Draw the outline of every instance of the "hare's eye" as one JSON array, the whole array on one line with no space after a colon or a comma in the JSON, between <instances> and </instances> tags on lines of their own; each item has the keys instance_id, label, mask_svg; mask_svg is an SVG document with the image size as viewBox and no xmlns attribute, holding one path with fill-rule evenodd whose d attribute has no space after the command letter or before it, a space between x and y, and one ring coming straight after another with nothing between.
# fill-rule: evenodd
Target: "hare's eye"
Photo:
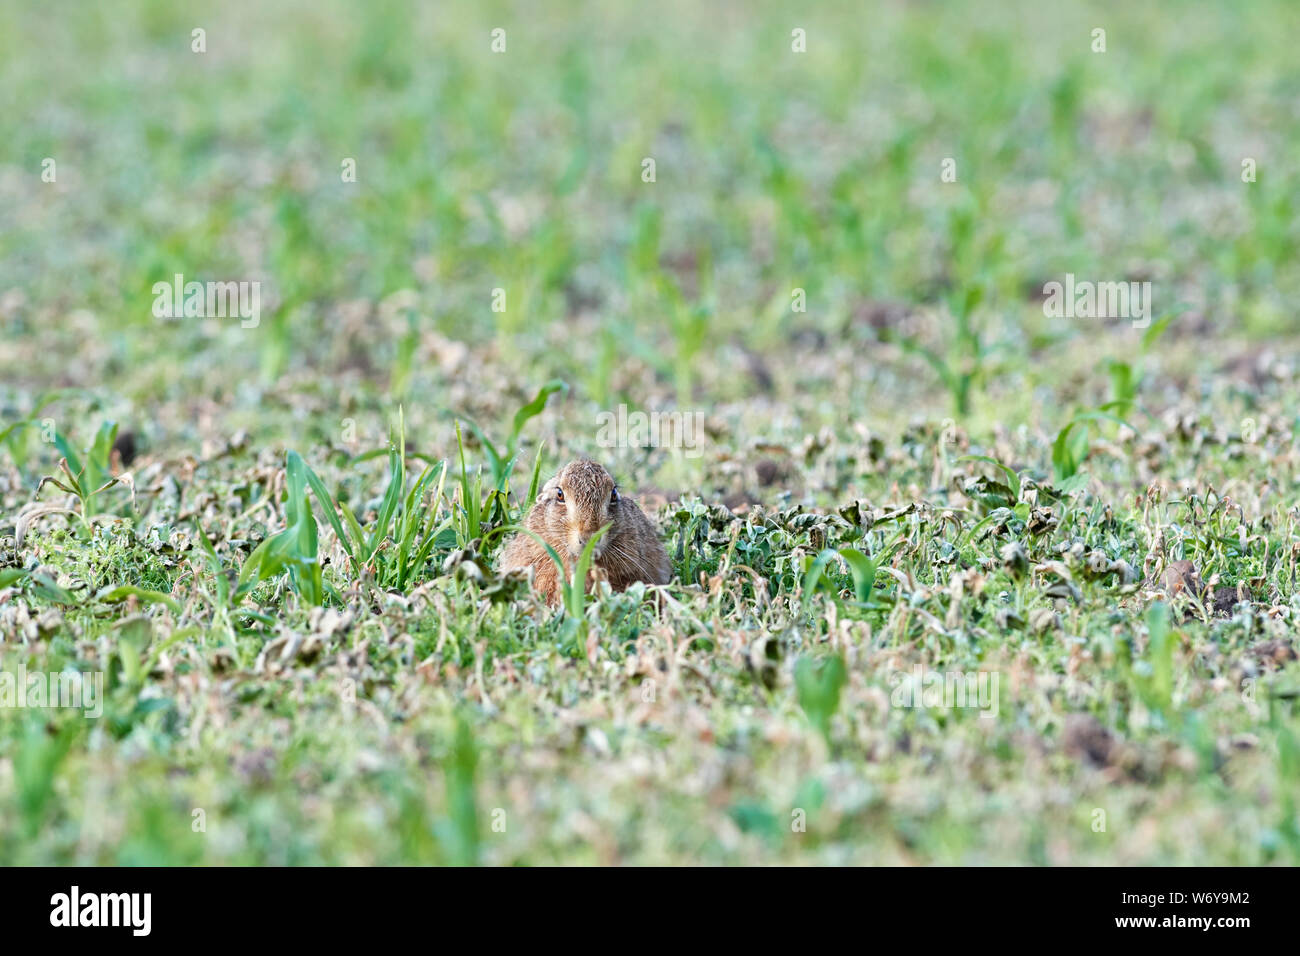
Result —
<instances>
[{"instance_id":1,"label":"hare's eye","mask_svg":"<svg viewBox=\"0 0 1300 956\"><path fill-rule=\"evenodd\" d=\"M564 502L565 498L563 490L557 487L555 494L556 494L556 501L560 502Z\"/></svg>"},{"instance_id":2,"label":"hare's eye","mask_svg":"<svg viewBox=\"0 0 1300 956\"><path fill-rule=\"evenodd\" d=\"M620 496L616 487L612 491L610 499L610 504L615 504L619 502Z\"/></svg>"}]
</instances>

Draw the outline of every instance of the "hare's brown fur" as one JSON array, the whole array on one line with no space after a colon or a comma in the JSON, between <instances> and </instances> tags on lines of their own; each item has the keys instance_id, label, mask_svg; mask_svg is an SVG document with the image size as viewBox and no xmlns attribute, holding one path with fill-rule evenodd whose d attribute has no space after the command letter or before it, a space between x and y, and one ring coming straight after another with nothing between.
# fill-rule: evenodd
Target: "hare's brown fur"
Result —
<instances>
[{"instance_id":1,"label":"hare's brown fur","mask_svg":"<svg viewBox=\"0 0 1300 956\"><path fill-rule=\"evenodd\" d=\"M666 585L671 573L668 557L652 523L631 498L617 493L615 482L607 470L592 460L571 461L542 488L523 525L547 542L562 559L568 577L590 538L607 523L611 527L595 544L587 587L593 579L606 579L613 590L620 591L637 581ZM534 590L552 605L558 603L562 591L555 562L536 539L520 532L507 543L501 559L501 571L532 568Z\"/></svg>"}]
</instances>

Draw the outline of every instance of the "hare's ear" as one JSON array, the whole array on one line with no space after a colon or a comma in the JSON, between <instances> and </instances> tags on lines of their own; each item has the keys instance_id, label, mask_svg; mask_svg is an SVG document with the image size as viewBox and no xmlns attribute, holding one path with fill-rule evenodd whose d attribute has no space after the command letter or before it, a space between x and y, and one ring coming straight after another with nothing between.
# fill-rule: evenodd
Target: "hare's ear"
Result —
<instances>
[{"instance_id":1,"label":"hare's ear","mask_svg":"<svg viewBox=\"0 0 1300 956\"><path fill-rule=\"evenodd\" d=\"M558 483L558 476L547 481L538 494L535 500L539 503L550 497Z\"/></svg>"}]
</instances>

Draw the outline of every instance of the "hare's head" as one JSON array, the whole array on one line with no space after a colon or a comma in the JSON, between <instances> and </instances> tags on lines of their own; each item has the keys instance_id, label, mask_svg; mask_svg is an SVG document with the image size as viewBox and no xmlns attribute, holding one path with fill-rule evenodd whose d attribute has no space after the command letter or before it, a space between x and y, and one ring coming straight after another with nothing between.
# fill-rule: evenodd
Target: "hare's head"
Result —
<instances>
[{"instance_id":1,"label":"hare's head","mask_svg":"<svg viewBox=\"0 0 1300 956\"><path fill-rule=\"evenodd\" d=\"M613 478L603 466L591 460L577 460L565 465L555 477L548 481L538 496L537 505L543 509L544 525L551 543L561 542L570 558L578 558L591 537L608 523L614 525L593 547L593 556L598 560L605 548L619 532L621 498Z\"/></svg>"}]
</instances>

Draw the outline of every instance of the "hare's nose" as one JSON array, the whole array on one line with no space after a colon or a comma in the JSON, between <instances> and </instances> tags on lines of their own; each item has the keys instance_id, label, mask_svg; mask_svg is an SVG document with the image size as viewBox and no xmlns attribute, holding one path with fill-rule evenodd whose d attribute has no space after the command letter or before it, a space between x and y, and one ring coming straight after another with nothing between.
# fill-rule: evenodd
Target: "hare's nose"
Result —
<instances>
[{"instance_id":1,"label":"hare's nose","mask_svg":"<svg viewBox=\"0 0 1300 956\"><path fill-rule=\"evenodd\" d=\"M575 528L571 531L569 544L571 553L576 557L583 551L599 528L595 527L589 528L584 527L579 529ZM599 557L604 545L603 538L593 548L593 557Z\"/></svg>"},{"instance_id":2,"label":"hare's nose","mask_svg":"<svg viewBox=\"0 0 1300 956\"><path fill-rule=\"evenodd\" d=\"M578 530L584 541L599 530L603 523L599 515L592 513L585 513L579 517Z\"/></svg>"}]
</instances>

